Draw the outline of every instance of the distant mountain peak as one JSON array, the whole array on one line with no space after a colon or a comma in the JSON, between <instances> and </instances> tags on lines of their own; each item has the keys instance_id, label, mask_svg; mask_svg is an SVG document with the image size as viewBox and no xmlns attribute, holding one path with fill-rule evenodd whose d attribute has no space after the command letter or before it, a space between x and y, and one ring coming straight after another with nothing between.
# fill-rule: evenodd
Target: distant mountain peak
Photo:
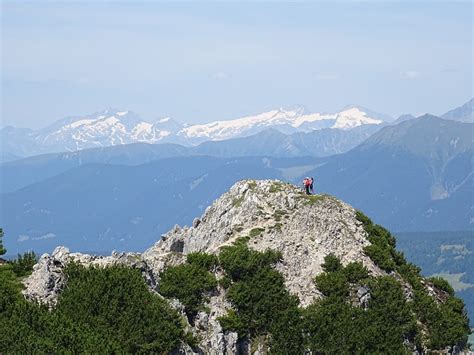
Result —
<instances>
[{"instance_id":1,"label":"distant mountain peak","mask_svg":"<svg viewBox=\"0 0 474 355\"><path fill-rule=\"evenodd\" d=\"M461 106L447 112L441 116L442 118L452 120L463 122L474 122L474 97L467 102Z\"/></svg>"},{"instance_id":2,"label":"distant mountain peak","mask_svg":"<svg viewBox=\"0 0 474 355\"><path fill-rule=\"evenodd\" d=\"M371 115L357 107L351 107L336 113L310 113L302 106L295 106L291 108L281 108L257 114L226 121L216 121L204 124L187 126L182 129L178 134L182 137L199 143L205 140L219 140L252 135L268 128L274 128L279 130L284 133L295 133L300 131L307 132L324 128L351 129L363 125L378 125L384 122L382 119L371 117Z\"/></svg>"}]
</instances>

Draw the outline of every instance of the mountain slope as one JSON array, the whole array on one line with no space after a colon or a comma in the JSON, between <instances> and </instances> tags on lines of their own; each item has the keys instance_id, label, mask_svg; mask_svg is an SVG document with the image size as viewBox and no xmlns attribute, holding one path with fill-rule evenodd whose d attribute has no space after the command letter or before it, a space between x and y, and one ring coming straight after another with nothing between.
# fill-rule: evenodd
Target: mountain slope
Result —
<instances>
[{"instance_id":1,"label":"mountain slope","mask_svg":"<svg viewBox=\"0 0 474 355\"><path fill-rule=\"evenodd\" d=\"M473 98L463 105L459 107L449 111L441 116L442 118L452 120L463 122L467 122L474 123L474 98Z\"/></svg>"},{"instance_id":2,"label":"mountain slope","mask_svg":"<svg viewBox=\"0 0 474 355\"><path fill-rule=\"evenodd\" d=\"M0 164L3 163L12 161L21 159L21 157L19 156L14 155L7 152L3 152L5 153L0 153Z\"/></svg>"},{"instance_id":3,"label":"mountain slope","mask_svg":"<svg viewBox=\"0 0 474 355\"><path fill-rule=\"evenodd\" d=\"M70 262L89 267L83 270L100 270L111 265L138 269L151 292L167 302L182 316L182 323L191 334L179 346L176 353L200 354L204 353L231 354L280 353L302 354L307 353L350 353L352 348L364 353L402 353L465 348L469 329L463 303L454 297L452 289L444 280L423 278L415 266L408 263L395 248L395 240L384 227L373 225L369 218L349 205L328 195L307 196L295 186L275 180L244 180L237 183L208 207L200 218L196 218L190 228L176 226L144 253L117 253L104 257L69 252L68 248L58 247L51 256L45 254L25 281L25 298L61 308L63 292L72 292L74 284L64 275ZM107 304L108 294L88 304ZM124 303L113 299L114 309ZM335 343L334 336L345 340ZM83 303L83 296L77 301Z\"/></svg>"},{"instance_id":4,"label":"mountain slope","mask_svg":"<svg viewBox=\"0 0 474 355\"><path fill-rule=\"evenodd\" d=\"M324 164L309 173L316 177L316 187L346 200L369 213L378 221L398 231L443 230L470 230L474 219L472 214L474 185L473 174L473 157L474 147L472 134L473 124L449 121L428 115L417 119L406 121L397 125L383 128L358 147L345 154L326 159Z\"/></svg>"},{"instance_id":5,"label":"mountain slope","mask_svg":"<svg viewBox=\"0 0 474 355\"><path fill-rule=\"evenodd\" d=\"M11 236L4 241L10 254L29 249L40 252L47 251L59 243L83 250L92 250L109 251L113 249L126 249L139 250L149 244L149 240L155 240L175 223L191 224L193 216L201 213L204 207L228 188L236 181L247 177L262 178L282 178L282 170L273 166L269 159L255 158L237 158L225 159L205 157L187 157L162 160L137 166L127 166L96 164L90 164L78 167L17 191L0 195L2 200L0 208L0 224ZM278 166L278 160L273 163Z\"/></svg>"},{"instance_id":6,"label":"mountain slope","mask_svg":"<svg viewBox=\"0 0 474 355\"><path fill-rule=\"evenodd\" d=\"M130 111L121 111L114 109L108 109L91 115L80 117L71 117L60 120L42 129L37 131L7 127L0 131L0 137L2 141L2 151L23 156L28 156L54 152L75 151L88 148L105 147L139 142L156 143L161 142L167 137L176 133L182 126L168 118L162 118L152 123L144 121L134 113Z\"/></svg>"},{"instance_id":7,"label":"mountain slope","mask_svg":"<svg viewBox=\"0 0 474 355\"><path fill-rule=\"evenodd\" d=\"M176 157L181 157L190 155L189 149L180 145L164 143L158 144L135 143L131 144L100 148L94 148L65 153L54 153L41 155L8 162L0 165L0 175L2 179L0 186L0 193L11 192L54 176L65 172L73 168L89 164L99 164L138 165L161 159Z\"/></svg>"},{"instance_id":8,"label":"mountain slope","mask_svg":"<svg viewBox=\"0 0 474 355\"><path fill-rule=\"evenodd\" d=\"M205 142L193 147L185 147L180 145L167 143L155 144L138 143L108 147L87 149L73 152L42 155L14 161L10 163L0 164L0 174L2 178L0 186L0 192L12 192L16 190L66 171L72 168L90 163L132 165L137 165L165 158L201 155L220 157L266 156L277 157L297 157L310 156L321 157L345 152L358 145L376 131L380 129L380 125L366 125L349 130L333 129L325 129L308 132L298 132L290 135L286 135L275 129L268 129L252 136L221 141Z\"/></svg>"},{"instance_id":9,"label":"mountain slope","mask_svg":"<svg viewBox=\"0 0 474 355\"><path fill-rule=\"evenodd\" d=\"M308 132L298 132L288 135L281 132L275 129L268 129L251 136L220 141L211 141L202 143L192 149L193 152L206 155L227 157L236 156L257 156L261 155L277 157L288 157L309 156L322 157L346 152L361 143L372 134L380 129L382 125L364 125L350 130L336 129L325 129L315 130Z\"/></svg>"}]
</instances>

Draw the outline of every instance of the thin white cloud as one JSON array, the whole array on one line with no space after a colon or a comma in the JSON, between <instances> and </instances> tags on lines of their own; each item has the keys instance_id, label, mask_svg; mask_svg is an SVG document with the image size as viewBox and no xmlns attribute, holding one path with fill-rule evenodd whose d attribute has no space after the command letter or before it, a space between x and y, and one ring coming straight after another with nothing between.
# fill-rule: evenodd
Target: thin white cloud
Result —
<instances>
[{"instance_id":1,"label":"thin white cloud","mask_svg":"<svg viewBox=\"0 0 474 355\"><path fill-rule=\"evenodd\" d=\"M30 238L33 240L42 240L56 238L56 235L53 233L47 233L47 234L37 237Z\"/></svg>"},{"instance_id":2,"label":"thin white cloud","mask_svg":"<svg viewBox=\"0 0 474 355\"><path fill-rule=\"evenodd\" d=\"M419 77L420 77L421 73L419 71L413 70L408 70L401 73L402 77L406 79L415 79Z\"/></svg>"},{"instance_id":3,"label":"thin white cloud","mask_svg":"<svg viewBox=\"0 0 474 355\"><path fill-rule=\"evenodd\" d=\"M31 238L27 235L19 235L17 239L18 242L23 242L28 240Z\"/></svg>"}]
</instances>

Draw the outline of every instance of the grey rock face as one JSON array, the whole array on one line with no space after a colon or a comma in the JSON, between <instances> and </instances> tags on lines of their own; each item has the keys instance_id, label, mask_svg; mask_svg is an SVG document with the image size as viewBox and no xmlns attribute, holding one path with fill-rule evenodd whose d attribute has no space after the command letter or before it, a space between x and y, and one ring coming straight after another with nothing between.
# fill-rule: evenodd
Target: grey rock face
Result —
<instances>
[{"instance_id":1,"label":"grey rock face","mask_svg":"<svg viewBox=\"0 0 474 355\"><path fill-rule=\"evenodd\" d=\"M42 255L38 262L34 267L34 271L24 282L26 288L23 293L27 299L33 300L53 306L56 304L60 292L63 288L65 284L65 278L63 272L63 270L69 260L69 250L64 247L59 247L54 250L51 256L47 254Z\"/></svg>"},{"instance_id":2,"label":"grey rock face","mask_svg":"<svg viewBox=\"0 0 474 355\"><path fill-rule=\"evenodd\" d=\"M244 180L239 182L207 208L203 216L196 218L190 228L176 226L162 237L156 244L142 254L125 253L102 257L69 252L65 247L58 247L51 256L46 254L42 256L33 273L25 282L26 288L24 293L27 298L54 305L64 285L63 269L69 261L76 261L83 265L105 266L119 264L139 268L151 289L159 292L159 275L166 267L185 263L187 253L196 252L218 253L221 247L235 242L239 237L250 236L248 247L261 251L271 249L280 251L283 258L276 268L283 274L288 291L298 296L303 307L322 296L313 283L314 277L323 271L321 265L328 254L332 253L339 257L344 265L354 261L362 262L373 275L385 274L362 251L369 243L362 225L356 218L356 211L350 206L330 196L322 195L307 196L295 186L274 180ZM189 323L187 328L200 339L200 352L207 354L227 354L248 353L251 347L248 341L239 341L236 333L224 332L217 318L225 315L232 306L226 299L224 288L219 288L208 295L207 312L199 312L192 327ZM368 290L356 290L358 305L365 307L370 297ZM183 344L176 354L194 354L192 349ZM170 304L183 315L182 305L176 300L170 300ZM218 279L222 276L218 269L215 274ZM256 346L259 353L263 350Z\"/></svg>"},{"instance_id":3,"label":"grey rock face","mask_svg":"<svg viewBox=\"0 0 474 355\"><path fill-rule=\"evenodd\" d=\"M210 206L205 212L197 226L187 229L175 228L142 255L156 275L163 269L162 260L172 252L180 252L184 254L196 252L218 253L220 248L225 245L231 245L237 238L250 235L249 247L261 251L272 249L280 251L284 260L276 267L284 275L287 288L294 294L298 296L303 306L309 305L315 297L321 297L313 282L314 277L322 272L321 265L326 255L332 253L339 257L343 264L359 260L375 275L384 273L364 254L363 248L370 243L366 238L366 234L360 222L356 220L354 208L330 196L322 195L305 196L297 187L274 180L253 181L245 180L237 183Z\"/></svg>"},{"instance_id":4,"label":"grey rock face","mask_svg":"<svg viewBox=\"0 0 474 355\"><path fill-rule=\"evenodd\" d=\"M23 293L27 299L34 300L52 307L56 304L59 295L65 284L64 269L68 263L73 261L85 266L90 266L105 267L113 265L123 265L140 269L146 282L152 289L156 287L156 283L153 275L149 270L146 264L142 259L140 253L114 253L110 256L99 256L77 253L70 253L69 249L61 246L55 249L51 255L43 254L38 262L34 267L33 273L29 277L24 280L25 289Z\"/></svg>"}]
</instances>

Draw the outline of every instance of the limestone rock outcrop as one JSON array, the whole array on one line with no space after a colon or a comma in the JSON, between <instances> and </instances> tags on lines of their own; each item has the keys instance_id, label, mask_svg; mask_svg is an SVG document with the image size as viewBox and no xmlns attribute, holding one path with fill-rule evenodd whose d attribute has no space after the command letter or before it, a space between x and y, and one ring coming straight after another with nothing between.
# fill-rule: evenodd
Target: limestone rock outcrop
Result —
<instances>
[{"instance_id":1,"label":"limestone rock outcrop","mask_svg":"<svg viewBox=\"0 0 474 355\"><path fill-rule=\"evenodd\" d=\"M321 295L312 280L323 271L321 265L328 254L335 254L344 265L354 261L362 262L374 276L385 274L364 252L364 247L370 244L362 224L356 217L356 210L349 205L328 195L305 195L298 187L275 180L244 180L239 182L207 208L203 216L195 219L190 228L176 226L162 237L157 243L143 253L117 253L104 257L70 252L67 248L59 247L50 255L44 254L35 267L32 275L25 280L24 297L54 306L65 282L63 271L68 262L74 261L86 266L91 265L102 267L119 264L140 269L151 290L159 293L160 274L167 266L185 263L187 253L195 252L218 253L221 247L231 244L241 237L249 237L249 247L259 251L271 249L281 252L283 260L275 266L283 274L288 290L300 299L301 306L305 307ZM231 307L225 296L225 290L220 286L208 296L207 312L199 312L192 325L188 323L188 329L198 337L200 353L213 354L235 354L248 352L249 344L239 340L236 333L223 331L217 318L226 314ZM367 290L357 290L360 305L365 306L370 296ZM184 345L176 354L193 354L194 350ZM170 300L170 304L181 313L180 304L175 300Z\"/></svg>"},{"instance_id":2,"label":"limestone rock outcrop","mask_svg":"<svg viewBox=\"0 0 474 355\"><path fill-rule=\"evenodd\" d=\"M143 258L157 276L164 268L163 260L170 258L172 254L196 252L218 253L222 246L231 244L239 237L250 236L249 246L260 251L271 249L281 251L284 260L276 267L284 275L287 287L291 292L299 297L303 307L309 304L320 295L313 282L314 277L323 271L321 267L325 256L331 253L339 257L343 264L359 260L375 275L384 273L364 253L363 248L369 244L363 226L356 218L356 210L347 204L328 195L305 195L296 186L273 180L256 181L252 180L245 180L237 183L210 206L195 227L185 228L176 227L166 234L152 247L143 253Z\"/></svg>"}]
</instances>

